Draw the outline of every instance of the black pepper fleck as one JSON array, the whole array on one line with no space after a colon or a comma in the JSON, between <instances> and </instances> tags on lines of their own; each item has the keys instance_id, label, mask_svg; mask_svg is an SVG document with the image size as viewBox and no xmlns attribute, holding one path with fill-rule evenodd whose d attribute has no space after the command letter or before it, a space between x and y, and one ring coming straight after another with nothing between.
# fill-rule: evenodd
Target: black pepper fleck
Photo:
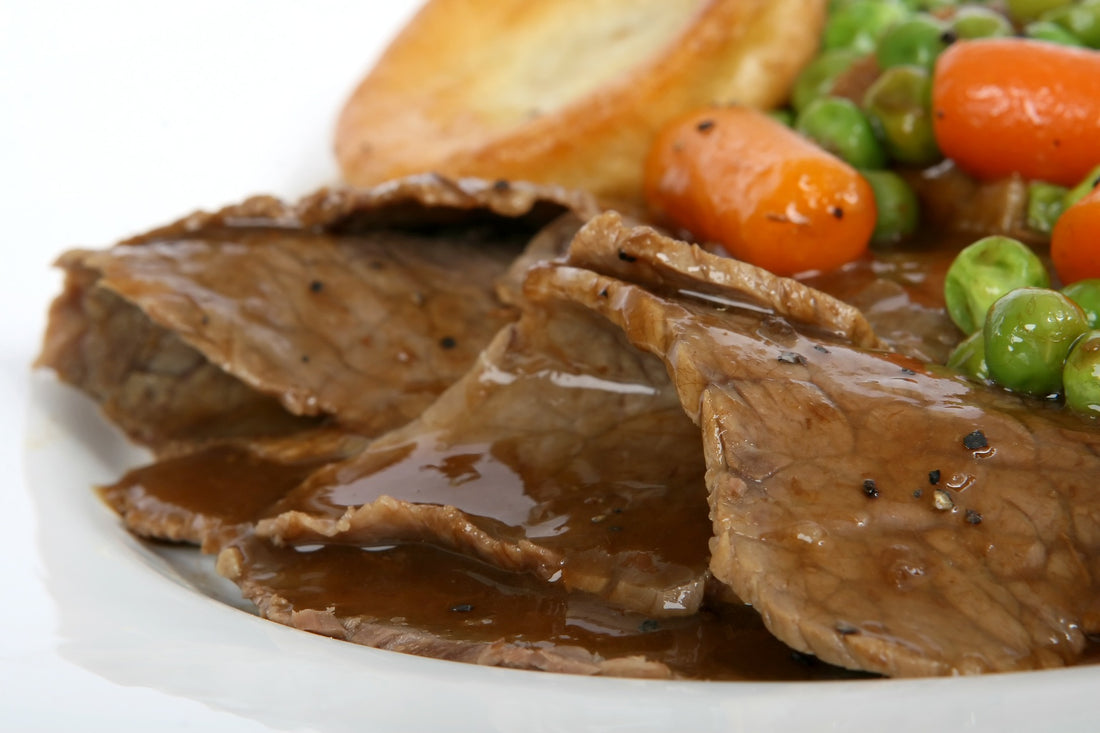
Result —
<instances>
[{"instance_id":1,"label":"black pepper fleck","mask_svg":"<svg viewBox=\"0 0 1100 733\"><path fill-rule=\"evenodd\" d=\"M619 259L626 262L635 262L637 258L629 254L622 250L618 250L618 255Z\"/></svg>"},{"instance_id":2,"label":"black pepper fleck","mask_svg":"<svg viewBox=\"0 0 1100 733\"><path fill-rule=\"evenodd\" d=\"M943 31L940 35L939 39L943 44L948 45L955 43L958 39L958 34L953 30L949 29Z\"/></svg>"},{"instance_id":3,"label":"black pepper fleck","mask_svg":"<svg viewBox=\"0 0 1100 733\"><path fill-rule=\"evenodd\" d=\"M605 286L599 293L599 296L604 298L608 297L608 290Z\"/></svg>"},{"instance_id":4,"label":"black pepper fleck","mask_svg":"<svg viewBox=\"0 0 1100 733\"><path fill-rule=\"evenodd\" d=\"M468 603L453 605L449 610L452 612L461 613L470 613L473 609L473 605Z\"/></svg>"},{"instance_id":5,"label":"black pepper fleck","mask_svg":"<svg viewBox=\"0 0 1100 733\"><path fill-rule=\"evenodd\" d=\"M864 479L862 486L863 493L870 498L879 498L879 492L876 483L873 479Z\"/></svg>"},{"instance_id":6,"label":"black pepper fleck","mask_svg":"<svg viewBox=\"0 0 1100 733\"><path fill-rule=\"evenodd\" d=\"M821 353L828 354L830 353L828 349L824 346L819 344L814 344L813 349Z\"/></svg>"},{"instance_id":7,"label":"black pepper fleck","mask_svg":"<svg viewBox=\"0 0 1100 733\"><path fill-rule=\"evenodd\" d=\"M844 215L844 211L842 207L835 206L831 208L829 213L836 219L843 219Z\"/></svg>"},{"instance_id":8,"label":"black pepper fleck","mask_svg":"<svg viewBox=\"0 0 1100 733\"><path fill-rule=\"evenodd\" d=\"M323 288L323 284L320 280L315 280L310 283L309 287L310 291L316 293L320 292Z\"/></svg>"},{"instance_id":9,"label":"black pepper fleck","mask_svg":"<svg viewBox=\"0 0 1100 733\"><path fill-rule=\"evenodd\" d=\"M934 114L936 118L941 120L945 118L945 113L942 109L938 109L934 111Z\"/></svg>"},{"instance_id":10,"label":"black pepper fleck","mask_svg":"<svg viewBox=\"0 0 1100 733\"><path fill-rule=\"evenodd\" d=\"M644 619L639 626L639 631L646 633L653 632L659 629L659 622L655 619Z\"/></svg>"},{"instance_id":11,"label":"black pepper fleck","mask_svg":"<svg viewBox=\"0 0 1100 733\"><path fill-rule=\"evenodd\" d=\"M714 128L715 124L714 120L707 119L699 122L696 127L698 131L704 133L708 132Z\"/></svg>"},{"instance_id":12,"label":"black pepper fleck","mask_svg":"<svg viewBox=\"0 0 1100 733\"><path fill-rule=\"evenodd\" d=\"M941 470L936 469L929 471L928 476L929 483L934 486L938 484L941 479Z\"/></svg>"},{"instance_id":13,"label":"black pepper fleck","mask_svg":"<svg viewBox=\"0 0 1100 733\"><path fill-rule=\"evenodd\" d=\"M859 629L849 624L842 622L838 622L835 627L835 630L840 634L845 636L850 635L857 634Z\"/></svg>"},{"instance_id":14,"label":"black pepper fleck","mask_svg":"<svg viewBox=\"0 0 1100 733\"><path fill-rule=\"evenodd\" d=\"M923 493L923 489L917 489L912 492L913 497L918 499L922 497Z\"/></svg>"},{"instance_id":15,"label":"black pepper fleck","mask_svg":"<svg viewBox=\"0 0 1100 733\"><path fill-rule=\"evenodd\" d=\"M963 439L963 445L970 450L978 450L988 447L988 442L984 433L980 430L976 430L966 435Z\"/></svg>"},{"instance_id":16,"label":"black pepper fleck","mask_svg":"<svg viewBox=\"0 0 1100 733\"><path fill-rule=\"evenodd\" d=\"M457 344L456 340L452 337L446 336L440 339L440 346L445 349L453 349Z\"/></svg>"},{"instance_id":17,"label":"black pepper fleck","mask_svg":"<svg viewBox=\"0 0 1100 733\"><path fill-rule=\"evenodd\" d=\"M504 179L496 179L492 185L493 189L497 191L505 191L509 190L511 186L508 180Z\"/></svg>"},{"instance_id":18,"label":"black pepper fleck","mask_svg":"<svg viewBox=\"0 0 1100 733\"><path fill-rule=\"evenodd\" d=\"M301 362L303 363L307 363L311 360L310 359L309 355L302 355L301 358Z\"/></svg>"},{"instance_id":19,"label":"black pepper fleck","mask_svg":"<svg viewBox=\"0 0 1100 733\"><path fill-rule=\"evenodd\" d=\"M982 518L981 514L976 511L972 509L967 509L965 513L965 519L967 523L974 525L980 524L982 522Z\"/></svg>"},{"instance_id":20,"label":"black pepper fleck","mask_svg":"<svg viewBox=\"0 0 1100 733\"><path fill-rule=\"evenodd\" d=\"M912 376L916 374L914 370L907 367L903 367L901 370L903 374L910 376Z\"/></svg>"},{"instance_id":21,"label":"black pepper fleck","mask_svg":"<svg viewBox=\"0 0 1100 733\"><path fill-rule=\"evenodd\" d=\"M201 322L204 326L209 324L210 323L210 319L208 315L204 314L201 319Z\"/></svg>"}]
</instances>

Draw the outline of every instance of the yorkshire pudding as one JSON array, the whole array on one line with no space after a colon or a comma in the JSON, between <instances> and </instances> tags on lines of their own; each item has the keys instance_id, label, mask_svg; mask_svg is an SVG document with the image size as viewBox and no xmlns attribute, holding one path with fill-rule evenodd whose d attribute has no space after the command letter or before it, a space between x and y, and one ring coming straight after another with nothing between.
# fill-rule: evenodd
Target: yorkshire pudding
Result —
<instances>
[{"instance_id":1,"label":"yorkshire pudding","mask_svg":"<svg viewBox=\"0 0 1100 733\"><path fill-rule=\"evenodd\" d=\"M429 0L395 39L349 99L339 119L335 139L336 154L347 182L368 185L407 174L433 171L449 175L530 180L586 189L607 200L638 201L641 195L642 161L656 130L670 118L692 107L733 102L766 108L783 102L797 73L815 52L825 15L826 0Z\"/></svg>"}]
</instances>

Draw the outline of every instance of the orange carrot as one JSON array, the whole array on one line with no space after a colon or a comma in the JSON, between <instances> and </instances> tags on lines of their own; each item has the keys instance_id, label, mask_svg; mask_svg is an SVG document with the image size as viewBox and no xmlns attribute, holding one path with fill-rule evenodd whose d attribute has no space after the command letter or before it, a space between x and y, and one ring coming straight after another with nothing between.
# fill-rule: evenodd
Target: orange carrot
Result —
<instances>
[{"instance_id":1,"label":"orange carrot","mask_svg":"<svg viewBox=\"0 0 1100 733\"><path fill-rule=\"evenodd\" d=\"M1089 194L1065 210L1055 224L1051 237L1051 258L1055 270L1065 285L1085 278L1100 278L1100 184Z\"/></svg>"},{"instance_id":2,"label":"orange carrot","mask_svg":"<svg viewBox=\"0 0 1100 733\"><path fill-rule=\"evenodd\" d=\"M674 120L660 132L646 161L645 191L648 204L657 212L702 239L722 244L733 256L781 275L834 268L859 257L866 251L875 224L876 210L872 189L855 169L761 112L740 106L698 110Z\"/></svg>"},{"instance_id":3,"label":"orange carrot","mask_svg":"<svg viewBox=\"0 0 1100 733\"><path fill-rule=\"evenodd\" d=\"M1073 186L1100 161L1100 52L1018 38L959 41L942 53L936 63L933 80L932 104L935 135L941 151L965 171L985 181L1019 173L1026 178Z\"/></svg>"}]
</instances>

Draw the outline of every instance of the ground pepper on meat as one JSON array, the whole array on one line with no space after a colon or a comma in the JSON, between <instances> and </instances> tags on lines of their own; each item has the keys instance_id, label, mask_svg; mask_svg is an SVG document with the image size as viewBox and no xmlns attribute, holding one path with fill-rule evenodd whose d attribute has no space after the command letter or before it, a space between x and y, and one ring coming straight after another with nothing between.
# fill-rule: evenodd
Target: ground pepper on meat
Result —
<instances>
[{"instance_id":1,"label":"ground pepper on meat","mask_svg":"<svg viewBox=\"0 0 1100 733\"><path fill-rule=\"evenodd\" d=\"M963 439L963 445L970 450L980 450L988 447L988 441L982 430L976 430L966 435Z\"/></svg>"}]
</instances>

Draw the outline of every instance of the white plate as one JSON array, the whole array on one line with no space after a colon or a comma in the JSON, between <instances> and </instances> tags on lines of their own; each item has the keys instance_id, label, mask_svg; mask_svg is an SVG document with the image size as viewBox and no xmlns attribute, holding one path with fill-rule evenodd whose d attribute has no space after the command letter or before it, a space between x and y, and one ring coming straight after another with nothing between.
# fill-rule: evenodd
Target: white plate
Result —
<instances>
[{"instance_id":1,"label":"white plate","mask_svg":"<svg viewBox=\"0 0 1100 733\"><path fill-rule=\"evenodd\" d=\"M4 481L0 543L0 730L657 731L873 730L922 731L1098 730L1100 714L1090 694L1100 686L1100 668L962 679L789 684L668 683L580 678L467 666L382 652L317 637L257 619L193 552L154 551L126 534L90 490L144 457L107 426L88 402L46 375L29 373L48 303L61 281L47 264L59 251L74 245L102 246L200 207L211 208L263 191L293 198L336 177L328 150L332 120L341 100L412 6L411 2L346 0L161 4L105 0L94 3L6 3L0 16L0 110L0 202L4 209L0 359Z\"/></svg>"}]
</instances>

